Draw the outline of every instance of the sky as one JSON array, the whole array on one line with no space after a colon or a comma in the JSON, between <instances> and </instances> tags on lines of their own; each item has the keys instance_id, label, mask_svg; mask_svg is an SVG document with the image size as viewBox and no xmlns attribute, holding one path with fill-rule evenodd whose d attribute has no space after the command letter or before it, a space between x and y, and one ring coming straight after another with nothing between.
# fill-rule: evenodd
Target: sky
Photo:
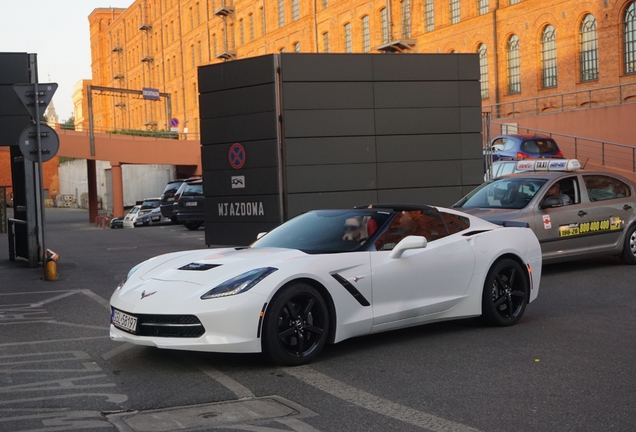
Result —
<instances>
[{"instance_id":1,"label":"sky","mask_svg":"<svg viewBox=\"0 0 636 432\"><path fill-rule=\"evenodd\" d=\"M74 84L83 79L91 79L91 64L90 39L88 17L94 9L111 7L126 8L133 4L133 0L3 0L3 10L0 16L0 52L37 53L39 83L58 83L58 88L52 100L61 123L73 116L72 96Z\"/></svg>"}]
</instances>

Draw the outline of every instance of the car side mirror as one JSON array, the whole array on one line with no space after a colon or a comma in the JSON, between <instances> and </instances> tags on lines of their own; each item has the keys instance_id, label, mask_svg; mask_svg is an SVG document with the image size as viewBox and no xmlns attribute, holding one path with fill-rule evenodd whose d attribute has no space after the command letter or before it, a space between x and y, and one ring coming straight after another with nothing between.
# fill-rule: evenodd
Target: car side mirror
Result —
<instances>
[{"instance_id":1,"label":"car side mirror","mask_svg":"<svg viewBox=\"0 0 636 432\"><path fill-rule=\"evenodd\" d=\"M544 200L541 204L540 208L551 208L563 206L564 204L562 199L558 197L548 197L544 199Z\"/></svg>"},{"instance_id":2,"label":"car side mirror","mask_svg":"<svg viewBox=\"0 0 636 432\"><path fill-rule=\"evenodd\" d=\"M395 259L400 258L406 250L415 249L419 249L427 247L427 239L422 236L407 236L396 245L392 250L389 256Z\"/></svg>"}]
</instances>

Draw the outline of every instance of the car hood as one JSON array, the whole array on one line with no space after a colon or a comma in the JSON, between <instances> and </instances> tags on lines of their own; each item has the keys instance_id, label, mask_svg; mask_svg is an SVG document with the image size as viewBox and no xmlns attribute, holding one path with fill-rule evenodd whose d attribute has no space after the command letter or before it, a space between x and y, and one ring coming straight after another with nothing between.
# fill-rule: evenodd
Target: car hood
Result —
<instances>
[{"instance_id":1,"label":"car hood","mask_svg":"<svg viewBox=\"0 0 636 432\"><path fill-rule=\"evenodd\" d=\"M282 261L301 256L307 256L303 252L293 249L271 248L258 248L254 249L246 248L228 248L224 249L207 249L191 251L185 253L169 254L161 262L143 266L135 275L144 282L151 279L161 281L181 282L205 286L213 285L215 280L223 279L222 281L253 269L279 265Z\"/></svg>"}]
</instances>

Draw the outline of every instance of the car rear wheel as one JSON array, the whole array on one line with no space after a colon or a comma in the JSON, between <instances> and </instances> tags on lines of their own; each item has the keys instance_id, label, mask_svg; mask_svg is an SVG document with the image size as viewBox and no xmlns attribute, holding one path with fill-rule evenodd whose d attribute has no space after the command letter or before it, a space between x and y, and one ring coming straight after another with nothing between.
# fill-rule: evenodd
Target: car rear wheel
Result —
<instances>
[{"instance_id":1,"label":"car rear wheel","mask_svg":"<svg viewBox=\"0 0 636 432\"><path fill-rule=\"evenodd\" d=\"M636 224L629 227L626 233L621 259L627 264L636 265Z\"/></svg>"},{"instance_id":2,"label":"car rear wheel","mask_svg":"<svg viewBox=\"0 0 636 432\"><path fill-rule=\"evenodd\" d=\"M185 227L189 230L197 230L202 224L198 222L186 222L185 224L184 222Z\"/></svg>"},{"instance_id":3,"label":"car rear wheel","mask_svg":"<svg viewBox=\"0 0 636 432\"><path fill-rule=\"evenodd\" d=\"M482 320L492 325L503 326L509 326L515 324L522 316L528 302L529 292L529 284L525 273L521 265L508 257L495 262L489 271L485 283L482 298Z\"/></svg>"},{"instance_id":4,"label":"car rear wheel","mask_svg":"<svg viewBox=\"0 0 636 432\"><path fill-rule=\"evenodd\" d=\"M264 322L262 347L264 354L277 364L293 366L309 363L320 353L326 341L329 330L329 318L328 311L325 301L315 288L303 283L296 283L284 288L275 296L267 309Z\"/></svg>"}]
</instances>

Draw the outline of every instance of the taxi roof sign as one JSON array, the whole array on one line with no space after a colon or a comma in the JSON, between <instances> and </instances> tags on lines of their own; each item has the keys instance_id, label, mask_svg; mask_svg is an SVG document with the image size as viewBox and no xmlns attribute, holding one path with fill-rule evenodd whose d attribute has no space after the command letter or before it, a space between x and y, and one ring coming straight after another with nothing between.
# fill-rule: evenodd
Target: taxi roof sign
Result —
<instances>
[{"instance_id":1,"label":"taxi roof sign","mask_svg":"<svg viewBox=\"0 0 636 432\"><path fill-rule=\"evenodd\" d=\"M538 160L522 160L517 163L517 171L575 171L582 168L580 162L576 159L546 159Z\"/></svg>"}]
</instances>

